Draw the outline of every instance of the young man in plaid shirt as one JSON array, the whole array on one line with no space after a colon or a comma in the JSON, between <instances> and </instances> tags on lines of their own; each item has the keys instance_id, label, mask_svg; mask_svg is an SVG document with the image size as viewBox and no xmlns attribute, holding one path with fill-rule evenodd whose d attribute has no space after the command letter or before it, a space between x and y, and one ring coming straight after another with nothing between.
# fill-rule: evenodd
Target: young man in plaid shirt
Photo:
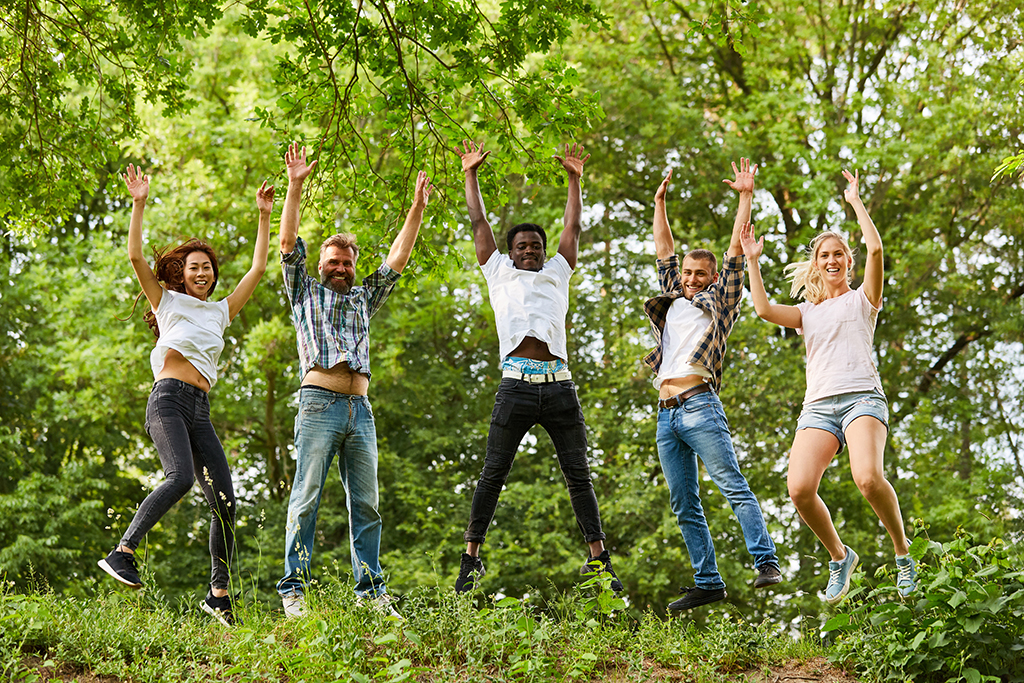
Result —
<instances>
[{"instance_id":1,"label":"young man in plaid shirt","mask_svg":"<svg viewBox=\"0 0 1024 683\"><path fill-rule=\"evenodd\" d=\"M671 171L656 191L653 229L661 294L645 302L645 312L650 319L657 346L644 360L658 374L653 383L659 390L657 441L659 457L670 493L670 505L677 518L693 567L695 587L683 589L684 596L667 606L671 610L684 610L725 599L726 587L717 567L714 546L699 497L698 455L704 463L709 475L729 502L740 523L747 547L759 572L753 587L762 588L782 581L774 544L768 533L760 506L739 468L719 394L727 338L736 319L743 288L744 263L739 230L750 219L756 166L751 167L748 159L741 159L740 170L733 164L735 179L725 181L741 196L723 269L718 274L715 254L702 248L686 254L680 270L668 221L665 200Z\"/></svg>"},{"instance_id":2,"label":"young man in plaid shirt","mask_svg":"<svg viewBox=\"0 0 1024 683\"><path fill-rule=\"evenodd\" d=\"M386 301L411 255L431 189L426 173L418 174L413 202L406 219L383 264L356 286L355 270L358 251L353 234L340 234L329 237L319 249L319 282L306 273L306 246L297 234L302 185L317 163L307 164L305 148L293 143L285 155L289 184L281 219L280 244L284 282L296 331L302 375L298 415L295 422L296 471L289 503L286 531L285 576L276 584L288 617L304 614L304 591L308 583L315 526L324 483L335 455L339 455L339 469L347 495L351 556L357 599L395 617L379 563L379 549L382 523L378 510L377 452L375 424L367 393L370 377L369 352L369 320Z\"/></svg>"}]
</instances>

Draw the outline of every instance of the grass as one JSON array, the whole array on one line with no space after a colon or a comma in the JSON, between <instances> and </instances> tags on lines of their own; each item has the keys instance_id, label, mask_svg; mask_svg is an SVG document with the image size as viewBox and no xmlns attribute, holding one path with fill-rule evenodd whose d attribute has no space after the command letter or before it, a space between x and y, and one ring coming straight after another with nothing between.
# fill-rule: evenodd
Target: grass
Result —
<instances>
[{"instance_id":1,"label":"grass","mask_svg":"<svg viewBox=\"0 0 1024 683\"><path fill-rule=\"evenodd\" d=\"M668 676L697 683L736 680L738 672L762 669L787 661L806 661L828 653L815 635L795 640L781 625L744 623L727 603L715 607L715 616L703 630L685 618L664 620L649 612L638 619L621 611L622 603L607 588L607 580L595 576L553 604L537 605L516 598L488 599L478 593L460 596L447 589L424 589L405 596L398 607L406 618L398 621L355 603L349 585L330 579L307 596L307 617L286 620L276 606L250 601L236 610L241 623L227 630L194 605L169 606L152 593L106 593L89 600L66 598L50 593L0 594L0 666L8 679L29 681L70 680L67 671L134 681L355 681L359 683L413 681L650 681Z\"/></svg>"}]
</instances>

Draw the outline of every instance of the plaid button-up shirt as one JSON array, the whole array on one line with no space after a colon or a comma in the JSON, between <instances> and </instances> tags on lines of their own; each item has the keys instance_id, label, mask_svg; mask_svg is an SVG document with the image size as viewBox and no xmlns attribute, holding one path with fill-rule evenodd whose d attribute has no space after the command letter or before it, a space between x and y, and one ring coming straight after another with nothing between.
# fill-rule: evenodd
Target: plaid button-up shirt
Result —
<instances>
[{"instance_id":1,"label":"plaid button-up shirt","mask_svg":"<svg viewBox=\"0 0 1024 683\"><path fill-rule=\"evenodd\" d=\"M725 255L724 266L717 281L693 297L692 304L711 314L712 321L703 334L687 362L704 366L712 373L711 384L716 393L720 392L727 338L738 316L740 302L742 297L744 273L744 256L729 257ZM645 302L644 310L652 325L652 329L657 345L643 360L657 373L662 363L662 335L669 309L676 299L684 297L683 285L679 271L678 257L674 254L668 258L657 260L659 282L662 294Z\"/></svg>"},{"instance_id":2,"label":"plaid button-up shirt","mask_svg":"<svg viewBox=\"0 0 1024 683\"><path fill-rule=\"evenodd\" d=\"M328 370L344 360L353 371L370 376L369 346L368 342L369 320L382 306L392 291L400 275L385 263L363 280L362 286L354 286L346 296L339 294L312 278L306 271L306 246L301 238L297 236L294 251L281 257L285 288L291 307L292 318L297 334L298 351L303 376L315 365Z\"/></svg>"}]
</instances>

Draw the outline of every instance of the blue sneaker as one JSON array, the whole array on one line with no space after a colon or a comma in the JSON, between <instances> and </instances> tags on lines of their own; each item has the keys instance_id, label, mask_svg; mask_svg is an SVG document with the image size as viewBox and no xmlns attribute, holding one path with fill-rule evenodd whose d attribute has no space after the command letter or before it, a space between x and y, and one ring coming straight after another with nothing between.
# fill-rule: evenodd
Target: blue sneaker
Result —
<instances>
[{"instance_id":1,"label":"blue sneaker","mask_svg":"<svg viewBox=\"0 0 1024 683\"><path fill-rule=\"evenodd\" d=\"M908 555L903 556L896 556L896 563L898 572L896 585L901 596L906 597L915 591L917 587L917 574L914 560Z\"/></svg>"},{"instance_id":2,"label":"blue sneaker","mask_svg":"<svg viewBox=\"0 0 1024 683\"><path fill-rule=\"evenodd\" d=\"M825 598L828 603L833 605L842 601L849 591L851 576L859 561L858 555L848 546L844 546L847 555L841 562L829 561L830 578L825 593Z\"/></svg>"}]
</instances>

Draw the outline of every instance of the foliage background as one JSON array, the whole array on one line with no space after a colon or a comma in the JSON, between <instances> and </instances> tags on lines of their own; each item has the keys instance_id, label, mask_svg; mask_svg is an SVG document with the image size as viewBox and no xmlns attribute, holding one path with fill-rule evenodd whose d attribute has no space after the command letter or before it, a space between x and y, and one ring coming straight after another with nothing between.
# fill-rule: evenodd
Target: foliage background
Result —
<instances>
[{"instance_id":1,"label":"foliage background","mask_svg":"<svg viewBox=\"0 0 1024 683\"><path fill-rule=\"evenodd\" d=\"M944 542L961 526L981 537L1020 539L1024 258L1021 181L992 171L1024 145L1024 103L1019 82L1024 18L1009 0L977 6L938 0L915 3L653 2L362 3L176 3L88 3L1 5L2 62L0 315L0 570L20 588L40 583L69 595L90 595L107 586L94 569L161 473L143 426L152 338L138 314L126 321L137 286L124 253L130 204L116 173L131 161L153 176L144 240L159 247L193 234L211 240L221 255L224 294L247 270L256 226L255 191L265 177L285 188L281 159L288 140L303 139L322 159L304 205L303 236L312 241L344 227L360 234L365 273L382 257L405 215L414 171L424 167L437 185L413 262L373 325L371 390L379 432L384 564L396 592L453 583L498 375L493 319L469 239L454 143L464 137L484 139L494 151L480 179L498 233L523 218L559 229L565 189L550 157L566 139L579 140L592 154L585 180L585 234L571 295L570 360L587 418L595 482L612 551L632 610L662 609L691 574L657 461L651 376L639 360L650 343L641 303L657 290L650 226L653 193L668 167L675 168L668 209L678 247L726 249L736 200L721 180L741 155L761 164L754 216L768 243L763 271L776 300L789 301L781 273L819 229L839 227L858 239L855 219L841 200L842 167L861 169L865 200L886 244L886 293L874 346L893 414L886 466L909 524ZM788 579L774 595L754 595L740 529L721 494L706 480L704 502L732 603L752 619L768 618L800 628L819 619L825 555L786 498L785 460L804 389L802 341L755 318L747 306L731 338L722 397L744 471L763 505ZM212 415L237 477L241 574L260 600L274 601L293 455L291 435L298 378L294 338L274 257L256 294L229 329ZM485 547L488 593L553 596L575 583L584 552L547 436L533 432L522 448ZM169 601L204 591L208 513L196 490L163 519L144 545L150 582ZM821 487L845 542L859 550L868 575L891 560L891 546L839 457ZM343 487L332 474L321 510L315 561L328 569L349 564Z\"/></svg>"}]
</instances>

